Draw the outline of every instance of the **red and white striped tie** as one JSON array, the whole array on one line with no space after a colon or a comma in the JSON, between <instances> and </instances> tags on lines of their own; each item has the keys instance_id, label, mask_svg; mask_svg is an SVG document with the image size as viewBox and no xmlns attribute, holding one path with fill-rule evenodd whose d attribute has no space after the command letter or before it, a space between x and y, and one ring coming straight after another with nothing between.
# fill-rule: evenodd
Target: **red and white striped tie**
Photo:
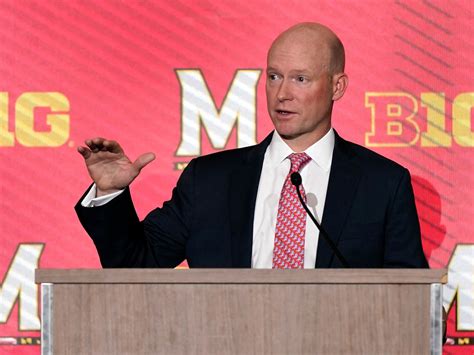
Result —
<instances>
[{"instance_id":1,"label":"red and white striped tie","mask_svg":"<svg viewBox=\"0 0 474 355\"><path fill-rule=\"evenodd\" d=\"M273 255L273 268L284 269L300 269L304 267L304 253L306 222L306 213L299 200L296 189L291 182L291 173L298 172L312 159L305 153L294 153L289 156L291 163L290 171L285 180L281 194L279 203L275 235ZM304 188L300 184L300 191L305 202L306 198Z\"/></svg>"}]
</instances>

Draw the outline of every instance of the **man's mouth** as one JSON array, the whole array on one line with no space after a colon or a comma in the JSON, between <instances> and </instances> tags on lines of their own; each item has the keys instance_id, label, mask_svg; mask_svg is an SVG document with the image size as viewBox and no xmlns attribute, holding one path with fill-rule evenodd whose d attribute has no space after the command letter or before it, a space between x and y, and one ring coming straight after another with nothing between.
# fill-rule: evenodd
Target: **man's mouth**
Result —
<instances>
[{"instance_id":1,"label":"man's mouth","mask_svg":"<svg viewBox=\"0 0 474 355\"><path fill-rule=\"evenodd\" d=\"M280 115L285 116L290 115L295 113L291 111L281 110L276 110L276 113Z\"/></svg>"}]
</instances>

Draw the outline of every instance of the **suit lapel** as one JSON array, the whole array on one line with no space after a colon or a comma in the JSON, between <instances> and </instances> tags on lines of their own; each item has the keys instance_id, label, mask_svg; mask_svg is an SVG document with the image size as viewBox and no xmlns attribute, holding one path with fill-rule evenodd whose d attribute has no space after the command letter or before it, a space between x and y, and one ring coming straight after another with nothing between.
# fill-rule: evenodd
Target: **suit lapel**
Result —
<instances>
[{"instance_id":1,"label":"suit lapel","mask_svg":"<svg viewBox=\"0 0 474 355\"><path fill-rule=\"evenodd\" d=\"M230 196L229 201L231 237L232 253L232 267L248 268L251 267L251 262L253 235L253 228L255 205L258 188L265 152L271 140L272 133L259 144L245 151L238 169L232 174L230 184Z\"/></svg>"},{"instance_id":2,"label":"suit lapel","mask_svg":"<svg viewBox=\"0 0 474 355\"><path fill-rule=\"evenodd\" d=\"M349 212L351 208L354 197L361 175L360 166L356 163L348 143L341 138L335 133L335 144L327 192L323 216L322 225L336 245L339 240ZM316 263L316 268L329 268L334 258L334 253L324 239L320 237L318 244Z\"/></svg>"}]
</instances>

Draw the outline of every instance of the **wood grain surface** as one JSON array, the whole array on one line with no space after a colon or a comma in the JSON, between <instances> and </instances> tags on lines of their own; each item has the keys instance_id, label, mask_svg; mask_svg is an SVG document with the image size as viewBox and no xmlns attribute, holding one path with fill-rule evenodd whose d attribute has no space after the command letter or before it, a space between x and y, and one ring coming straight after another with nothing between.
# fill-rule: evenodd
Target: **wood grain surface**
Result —
<instances>
[{"instance_id":1,"label":"wood grain surface","mask_svg":"<svg viewBox=\"0 0 474 355\"><path fill-rule=\"evenodd\" d=\"M447 283L447 269L315 269L293 270L251 269L36 269L36 283L186 283L214 283L218 284L225 283L278 283L350 283L357 284L364 283L377 284L396 283L413 283L418 284L427 283Z\"/></svg>"},{"instance_id":2,"label":"wood grain surface","mask_svg":"<svg viewBox=\"0 0 474 355\"><path fill-rule=\"evenodd\" d=\"M37 281L54 282L53 323L53 354L330 354L430 354L430 282L439 282L446 272L441 270L307 270L313 272L275 272L271 270L38 270Z\"/></svg>"}]
</instances>

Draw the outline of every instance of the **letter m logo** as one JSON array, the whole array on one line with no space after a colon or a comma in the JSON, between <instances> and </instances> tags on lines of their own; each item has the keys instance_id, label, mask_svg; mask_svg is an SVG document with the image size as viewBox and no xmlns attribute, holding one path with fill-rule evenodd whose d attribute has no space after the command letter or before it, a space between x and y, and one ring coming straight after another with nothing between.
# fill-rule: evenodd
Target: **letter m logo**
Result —
<instances>
[{"instance_id":1,"label":"letter m logo","mask_svg":"<svg viewBox=\"0 0 474 355\"><path fill-rule=\"evenodd\" d=\"M40 257L44 248L44 244L35 244L19 244L18 248L6 273L0 288L0 324L7 322L16 302L19 301L18 313L19 321L19 330L24 331L35 331L40 330L40 321L38 309L38 287L35 283L34 276L35 270L38 266Z\"/></svg>"},{"instance_id":2,"label":"letter m logo","mask_svg":"<svg viewBox=\"0 0 474 355\"><path fill-rule=\"evenodd\" d=\"M218 149L224 148L234 127L237 126L237 147L243 147L256 144L256 88L262 70L253 70L247 69L237 70L219 110L216 105L200 70L193 69L176 70L181 88L181 112L182 128L181 141L176 153L177 156L197 156L201 154L201 130L204 129L213 148Z\"/></svg>"}]
</instances>

